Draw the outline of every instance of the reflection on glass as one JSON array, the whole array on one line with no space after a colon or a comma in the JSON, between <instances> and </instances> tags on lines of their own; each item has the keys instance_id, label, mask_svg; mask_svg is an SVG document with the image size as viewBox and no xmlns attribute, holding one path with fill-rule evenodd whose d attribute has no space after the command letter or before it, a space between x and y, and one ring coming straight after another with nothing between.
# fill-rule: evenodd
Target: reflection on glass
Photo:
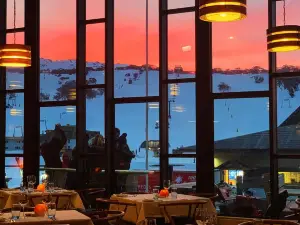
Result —
<instances>
[{"instance_id":1,"label":"reflection on glass","mask_svg":"<svg viewBox=\"0 0 300 225\"><path fill-rule=\"evenodd\" d=\"M300 105L299 101L300 97L299 89L300 81L300 77L296 77L292 78L278 79L277 82L277 120L278 126L277 130L278 138L278 149L279 153L284 154L297 154L300 152L296 150L300 147L298 145L300 138L300 111L299 109Z\"/></svg>"},{"instance_id":2,"label":"reflection on glass","mask_svg":"<svg viewBox=\"0 0 300 225\"><path fill-rule=\"evenodd\" d=\"M10 93L6 95L6 130L5 153L8 154L22 154L23 152L23 139L24 135L23 131L24 121L24 94L22 93Z\"/></svg>"},{"instance_id":3,"label":"reflection on glass","mask_svg":"<svg viewBox=\"0 0 300 225\"><path fill-rule=\"evenodd\" d=\"M158 103L150 103L148 104L142 103L140 104L124 104L116 105L116 122L117 132L120 136L117 140L121 143L121 141L125 140L129 149L122 148L120 151L127 152L126 157L119 154L116 160L116 168L136 171L138 172L127 175L118 175L118 191L143 191L152 190L153 187L159 185L159 154L160 150L159 141L159 128L157 125L158 118L159 116ZM148 110L148 126L146 123L146 110ZM150 174L149 170L153 171ZM146 178L148 173L148 179Z\"/></svg>"},{"instance_id":4,"label":"reflection on glass","mask_svg":"<svg viewBox=\"0 0 300 225\"><path fill-rule=\"evenodd\" d=\"M5 160L5 176L7 187L12 188L19 187L23 176L23 158L21 157L6 157Z\"/></svg>"},{"instance_id":5,"label":"reflection on glass","mask_svg":"<svg viewBox=\"0 0 300 225\"><path fill-rule=\"evenodd\" d=\"M195 83L181 83L177 84L176 83L172 84L169 84L169 98L168 102L169 106L169 142L170 146L169 153L181 153L180 149L189 146L195 146L196 142L196 111L195 106L196 102L195 91ZM180 127L181 132L177 132Z\"/></svg>"},{"instance_id":6,"label":"reflection on glass","mask_svg":"<svg viewBox=\"0 0 300 225\"><path fill-rule=\"evenodd\" d=\"M60 107L44 107L40 108L40 146L41 150L40 161L40 167L63 168L68 168L72 167L72 160L73 150L76 145L76 106L62 106ZM61 179L64 178L64 174L53 175L49 174L50 176L50 180L56 182L56 185L61 186L63 181L64 183L65 181ZM42 169L40 172L40 176L46 172Z\"/></svg>"}]
</instances>

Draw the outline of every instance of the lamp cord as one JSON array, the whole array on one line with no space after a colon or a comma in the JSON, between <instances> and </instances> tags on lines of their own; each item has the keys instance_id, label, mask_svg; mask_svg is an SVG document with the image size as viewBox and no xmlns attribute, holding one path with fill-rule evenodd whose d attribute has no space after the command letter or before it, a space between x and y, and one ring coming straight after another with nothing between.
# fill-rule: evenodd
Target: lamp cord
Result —
<instances>
[{"instance_id":1,"label":"lamp cord","mask_svg":"<svg viewBox=\"0 0 300 225\"><path fill-rule=\"evenodd\" d=\"M284 0L283 3L283 10L284 22L283 20L285 26L286 24L286 0Z\"/></svg>"},{"instance_id":2,"label":"lamp cord","mask_svg":"<svg viewBox=\"0 0 300 225\"><path fill-rule=\"evenodd\" d=\"M14 45L16 42L16 0L14 0Z\"/></svg>"}]
</instances>

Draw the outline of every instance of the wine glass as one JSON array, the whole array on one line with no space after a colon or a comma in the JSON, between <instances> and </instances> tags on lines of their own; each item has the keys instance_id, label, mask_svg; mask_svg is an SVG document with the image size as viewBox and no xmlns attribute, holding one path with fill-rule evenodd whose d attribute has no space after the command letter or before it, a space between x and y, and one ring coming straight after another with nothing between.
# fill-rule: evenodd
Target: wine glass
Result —
<instances>
[{"instance_id":1,"label":"wine glass","mask_svg":"<svg viewBox=\"0 0 300 225\"><path fill-rule=\"evenodd\" d=\"M23 218L25 218L25 207L28 203L29 202L28 197L26 192L21 192L19 202L20 206L21 205L23 212Z\"/></svg>"},{"instance_id":2,"label":"wine glass","mask_svg":"<svg viewBox=\"0 0 300 225\"><path fill-rule=\"evenodd\" d=\"M169 189L169 188L171 185L171 181L169 180L164 180L163 185L164 189Z\"/></svg>"}]
</instances>

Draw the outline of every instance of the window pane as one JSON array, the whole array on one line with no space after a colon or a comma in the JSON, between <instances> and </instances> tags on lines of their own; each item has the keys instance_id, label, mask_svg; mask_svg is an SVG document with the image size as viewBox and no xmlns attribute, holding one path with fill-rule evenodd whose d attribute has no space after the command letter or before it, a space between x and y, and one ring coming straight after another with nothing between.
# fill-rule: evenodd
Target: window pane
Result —
<instances>
[{"instance_id":1,"label":"window pane","mask_svg":"<svg viewBox=\"0 0 300 225\"><path fill-rule=\"evenodd\" d=\"M70 0L60 1L58 0L54 0L50 1L41 1L41 7L40 5L41 15L40 27L41 32L40 37L41 58L40 63L40 101L51 101L70 100L74 100L76 95L74 88L76 84L76 4L76 0ZM54 42L56 46L52 46Z\"/></svg>"},{"instance_id":2,"label":"window pane","mask_svg":"<svg viewBox=\"0 0 300 225\"><path fill-rule=\"evenodd\" d=\"M169 161L169 176L170 176L172 172L172 180L173 186L177 187L178 191L178 193L184 194L188 194L194 192L196 185L196 160L193 158L170 158Z\"/></svg>"},{"instance_id":3,"label":"window pane","mask_svg":"<svg viewBox=\"0 0 300 225\"><path fill-rule=\"evenodd\" d=\"M8 188L13 188L20 187L20 185L23 175L23 157L6 157L5 160L5 175L6 181Z\"/></svg>"},{"instance_id":4,"label":"window pane","mask_svg":"<svg viewBox=\"0 0 300 225\"><path fill-rule=\"evenodd\" d=\"M17 28L24 27L24 0L17 0L15 1L16 3L16 16L15 27ZM14 28L14 0L7 0L7 29L11 29Z\"/></svg>"},{"instance_id":5,"label":"window pane","mask_svg":"<svg viewBox=\"0 0 300 225\"><path fill-rule=\"evenodd\" d=\"M7 68L6 83L6 88L7 90L20 89L24 89L24 69L22 68Z\"/></svg>"},{"instance_id":6,"label":"window pane","mask_svg":"<svg viewBox=\"0 0 300 225\"><path fill-rule=\"evenodd\" d=\"M86 3L86 19L93 19L104 18L105 16L105 0L87 0Z\"/></svg>"},{"instance_id":7,"label":"window pane","mask_svg":"<svg viewBox=\"0 0 300 225\"><path fill-rule=\"evenodd\" d=\"M168 0L168 9L181 8L190 7L195 6L195 1L193 0Z\"/></svg>"},{"instance_id":8,"label":"window pane","mask_svg":"<svg viewBox=\"0 0 300 225\"><path fill-rule=\"evenodd\" d=\"M86 30L86 56L87 60L86 65L86 74L87 72L86 80L87 84L104 84L105 56L105 45L104 47L105 39L104 41L105 35L105 25L106 24L103 23L99 24L87 25Z\"/></svg>"},{"instance_id":9,"label":"window pane","mask_svg":"<svg viewBox=\"0 0 300 225\"><path fill-rule=\"evenodd\" d=\"M269 147L269 136L268 132L269 126L269 109L268 98L251 98L247 99L229 99L215 100L214 107L215 146L216 148L225 149L254 149L258 148L267 150Z\"/></svg>"},{"instance_id":10,"label":"window pane","mask_svg":"<svg viewBox=\"0 0 300 225\"><path fill-rule=\"evenodd\" d=\"M300 159L279 159L278 162L278 173L279 179L278 181L279 193L285 190L288 192L287 205L287 207L298 207L295 201L297 199L300 194L299 190L300 188L300 168L299 170Z\"/></svg>"},{"instance_id":11,"label":"window pane","mask_svg":"<svg viewBox=\"0 0 300 225\"><path fill-rule=\"evenodd\" d=\"M22 93L11 93L6 95L6 136L5 153L8 154L22 154L23 152L23 140L24 136L23 132L24 124L24 94Z\"/></svg>"},{"instance_id":12,"label":"window pane","mask_svg":"<svg viewBox=\"0 0 300 225\"><path fill-rule=\"evenodd\" d=\"M247 17L240 21L225 23L213 23L213 92L230 92L257 91L268 90L268 55L266 49L266 31L268 24L268 1L254 0L247 2Z\"/></svg>"},{"instance_id":13,"label":"window pane","mask_svg":"<svg viewBox=\"0 0 300 225\"><path fill-rule=\"evenodd\" d=\"M169 79L190 78L195 77L195 13L191 12L192 13L174 14L168 16L168 69L170 70L169 75Z\"/></svg>"},{"instance_id":14,"label":"window pane","mask_svg":"<svg viewBox=\"0 0 300 225\"><path fill-rule=\"evenodd\" d=\"M188 153L180 151L187 147L191 147L195 150L191 153L195 153L196 135L196 111L195 107L196 103L195 90L195 83L181 83L177 84L168 84L169 90L169 137L170 153ZM178 132L178 128L180 128L180 132Z\"/></svg>"},{"instance_id":15,"label":"window pane","mask_svg":"<svg viewBox=\"0 0 300 225\"><path fill-rule=\"evenodd\" d=\"M262 178L265 173L269 173L269 123L268 98L250 98L248 99L229 99L215 100L214 108L215 112L214 114L215 142L214 156L215 174L215 182L219 189L219 195L221 195L226 199L234 198L237 201L243 201L244 197L236 198L236 196L245 193L261 199L253 203L258 210L262 210L263 214L266 210L267 204L265 191ZM239 216L252 217L256 215L248 210L250 214L243 214ZM227 215L223 208L219 206L220 213Z\"/></svg>"},{"instance_id":16,"label":"window pane","mask_svg":"<svg viewBox=\"0 0 300 225\"><path fill-rule=\"evenodd\" d=\"M66 168L71 167L71 163L72 151L76 144L76 106L63 106L61 107L44 107L40 108L40 141L41 147L40 166L42 167L47 166L45 167L57 168L61 167ZM45 165L45 161L48 162L48 165ZM55 127L58 125L60 127Z\"/></svg>"},{"instance_id":17,"label":"window pane","mask_svg":"<svg viewBox=\"0 0 300 225\"><path fill-rule=\"evenodd\" d=\"M281 79L277 80L277 120L278 126L277 130L278 138L278 148L279 153L284 154L296 154L300 153L298 149L299 149L300 145L300 113L299 109L300 103L299 105L300 92L299 94L300 77L296 77L294 78L289 78Z\"/></svg>"},{"instance_id":18,"label":"window pane","mask_svg":"<svg viewBox=\"0 0 300 225\"><path fill-rule=\"evenodd\" d=\"M131 156L124 156L120 158L116 158L116 168L133 171L130 175L118 175L118 191L145 191L146 180L145 177L147 173L146 169L156 172L152 175L150 180L150 173L148 183L150 189L154 186L158 185L157 180L159 180L159 167L156 166L159 165L159 129L154 128L159 116L158 103L149 103L148 108L148 151L146 150L147 144L146 129L147 131L146 116L147 104L143 103L137 104L126 104L116 105L116 127L120 129L120 134L124 133L127 134L127 144L129 149L127 151ZM125 147L122 151L126 151ZM147 158L147 151L148 153L148 161ZM116 155L121 156L121 153ZM126 115L126 118L123 116Z\"/></svg>"},{"instance_id":19,"label":"window pane","mask_svg":"<svg viewBox=\"0 0 300 225\"><path fill-rule=\"evenodd\" d=\"M6 36L6 40L7 44L15 44L13 43L19 44L23 44L25 43L24 32L17 32L19 33L15 33L15 35L12 33L8 33Z\"/></svg>"},{"instance_id":20,"label":"window pane","mask_svg":"<svg viewBox=\"0 0 300 225\"><path fill-rule=\"evenodd\" d=\"M135 0L115 0L115 61L116 65L115 74L115 97L127 97L146 96L146 85L147 81L146 76L146 8L145 1ZM152 96L158 95L158 24L158 0L153 1L149 1L149 20L148 18L149 31L148 35L149 39L149 50L148 54L149 58L148 91L148 95Z\"/></svg>"}]
</instances>

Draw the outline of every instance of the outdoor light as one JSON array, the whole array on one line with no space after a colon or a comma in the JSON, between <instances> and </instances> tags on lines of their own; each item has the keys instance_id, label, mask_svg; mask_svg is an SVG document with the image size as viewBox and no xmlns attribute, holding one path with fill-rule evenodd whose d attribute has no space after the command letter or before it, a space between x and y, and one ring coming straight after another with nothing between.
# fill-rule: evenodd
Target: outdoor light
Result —
<instances>
[{"instance_id":1,"label":"outdoor light","mask_svg":"<svg viewBox=\"0 0 300 225\"><path fill-rule=\"evenodd\" d=\"M227 22L241 20L245 18L247 13L246 2L246 0L200 0L200 5L199 9L200 19L204 21L211 22Z\"/></svg>"},{"instance_id":2,"label":"outdoor light","mask_svg":"<svg viewBox=\"0 0 300 225\"><path fill-rule=\"evenodd\" d=\"M16 31L15 33L16 25L16 0L14 0L14 44L7 44L3 46L1 46L0 51L0 66L5 67L27 67L31 66L31 50L30 46L28 46L21 44L16 44Z\"/></svg>"},{"instance_id":3,"label":"outdoor light","mask_svg":"<svg viewBox=\"0 0 300 225\"><path fill-rule=\"evenodd\" d=\"M285 52L299 50L300 48L300 26L296 25L286 25L286 2L287 1L283 0L283 25L270 28L267 31L267 48L269 52Z\"/></svg>"},{"instance_id":4,"label":"outdoor light","mask_svg":"<svg viewBox=\"0 0 300 225\"><path fill-rule=\"evenodd\" d=\"M300 49L300 26L294 25L282 25L284 26L279 26L271 28L267 30L267 45L268 51L273 52L283 52L292 51Z\"/></svg>"}]
</instances>

